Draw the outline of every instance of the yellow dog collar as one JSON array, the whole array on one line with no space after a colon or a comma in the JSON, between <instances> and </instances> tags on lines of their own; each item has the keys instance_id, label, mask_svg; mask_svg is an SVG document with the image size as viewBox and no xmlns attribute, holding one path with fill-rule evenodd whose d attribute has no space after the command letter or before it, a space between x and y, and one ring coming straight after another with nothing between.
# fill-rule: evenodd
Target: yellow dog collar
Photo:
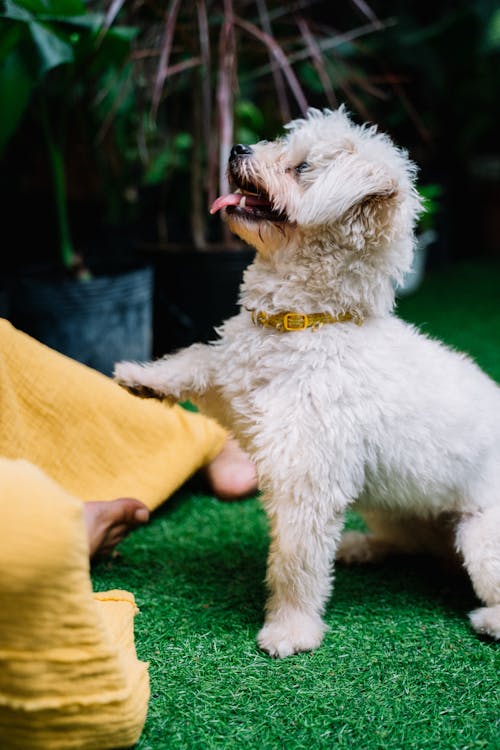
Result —
<instances>
[{"instance_id":1,"label":"yellow dog collar","mask_svg":"<svg viewBox=\"0 0 500 750\"><path fill-rule=\"evenodd\" d=\"M359 315L348 312L335 316L328 313L317 313L307 314L295 312L285 312L273 314L269 314L263 311L250 310L252 322L257 325L268 328L272 328L278 331L301 331L311 327L314 331L326 324L354 321L358 325L363 324L363 318Z\"/></svg>"}]
</instances>

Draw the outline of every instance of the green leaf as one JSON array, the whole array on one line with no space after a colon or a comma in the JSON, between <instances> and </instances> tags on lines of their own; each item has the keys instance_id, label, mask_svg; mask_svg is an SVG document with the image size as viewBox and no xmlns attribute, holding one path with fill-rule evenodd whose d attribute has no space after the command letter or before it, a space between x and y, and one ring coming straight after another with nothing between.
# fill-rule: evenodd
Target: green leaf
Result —
<instances>
[{"instance_id":1,"label":"green leaf","mask_svg":"<svg viewBox=\"0 0 500 750\"><path fill-rule=\"evenodd\" d=\"M22 57L15 49L2 62L0 69L0 109L2 113L0 120L0 155L2 154L8 142L16 130L30 100L35 82L28 69Z\"/></svg>"},{"instance_id":2,"label":"green leaf","mask_svg":"<svg viewBox=\"0 0 500 750\"><path fill-rule=\"evenodd\" d=\"M245 126L257 132L262 131L264 127L265 119L263 112L253 102L248 99L239 99L235 104L235 112L236 118L240 121L242 126Z\"/></svg>"},{"instance_id":3,"label":"green leaf","mask_svg":"<svg viewBox=\"0 0 500 750\"><path fill-rule=\"evenodd\" d=\"M14 17L10 13L17 12L20 14L24 13L31 18L35 18L40 15L64 16L65 17L85 14L86 10L85 4L80 0L4 0L4 5L10 17Z\"/></svg>"},{"instance_id":4,"label":"green leaf","mask_svg":"<svg viewBox=\"0 0 500 750\"><path fill-rule=\"evenodd\" d=\"M70 43L60 38L50 27L37 22L32 22L30 25L30 32L38 54L40 65L38 72L39 76L43 76L47 71L63 64L72 62L74 59L73 47Z\"/></svg>"},{"instance_id":5,"label":"green leaf","mask_svg":"<svg viewBox=\"0 0 500 750\"><path fill-rule=\"evenodd\" d=\"M101 42L97 47L94 44L94 40L90 40L93 46L91 58L92 60L89 72L94 75L101 72L105 72L111 67L115 68L124 64L129 56L131 49L131 40L134 34L129 32L128 27L123 34L117 28L108 30Z\"/></svg>"},{"instance_id":6,"label":"green leaf","mask_svg":"<svg viewBox=\"0 0 500 750\"><path fill-rule=\"evenodd\" d=\"M23 42L22 36L26 37L26 29L19 24L13 23L7 23L2 28L0 34L0 62L16 48Z\"/></svg>"},{"instance_id":7,"label":"green leaf","mask_svg":"<svg viewBox=\"0 0 500 750\"><path fill-rule=\"evenodd\" d=\"M7 18L15 21L29 23L33 18L32 14L20 5L10 0L5 0L3 10L1 14L0 13L1 17Z\"/></svg>"},{"instance_id":8,"label":"green leaf","mask_svg":"<svg viewBox=\"0 0 500 750\"><path fill-rule=\"evenodd\" d=\"M151 185L157 184L163 181L169 169L174 168L180 169L188 166L188 155L192 146L192 137L190 133L186 132L181 132L176 135L173 145L168 145L159 152L151 162L147 171L144 177L144 185Z\"/></svg>"},{"instance_id":9,"label":"green leaf","mask_svg":"<svg viewBox=\"0 0 500 750\"><path fill-rule=\"evenodd\" d=\"M105 20L105 15L98 13L84 13L86 14L68 16L43 14L39 16L39 20L46 21L52 23L56 23L60 25L61 30L65 29L68 27L76 27L95 34L102 28Z\"/></svg>"},{"instance_id":10,"label":"green leaf","mask_svg":"<svg viewBox=\"0 0 500 750\"><path fill-rule=\"evenodd\" d=\"M166 173L173 162L173 156L171 147L167 147L154 156L156 157L151 162L144 176L144 185L154 185L162 182L165 178Z\"/></svg>"},{"instance_id":11,"label":"green leaf","mask_svg":"<svg viewBox=\"0 0 500 750\"><path fill-rule=\"evenodd\" d=\"M41 2L50 9L48 11L51 15L58 16L56 15L62 16L81 15L86 13L86 3L81 0L41 0ZM22 0L24 1L40 3L40 0Z\"/></svg>"},{"instance_id":12,"label":"green leaf","mask_svg":"<svg viewBox=\"0 0 500 750\"><path fill-rule=\"evenodd\" d=\"M438 183L429 183L418 187L418 191L423 200L423 207L424 211L421 215L418 224L420 231L424 231L428 229L434 228L438 214L441 210L441 203L440 199L443 195L443 187Z\"/></svg>"},{"instance_id":13,"label":"green leaf","mask_svg":"<svg viewBox=\"0 0 500 750\"><path fill-rule=\"evenodd\" d=\"M500 9L497 9L492 15L486 27L484 35L484 49L487 51L492 51L500 49Z\"/></svg>"},{"instance_id":14,"label":"green leaf","mask_svg":"<svg viewBox=\"0 0 500 750\"><path fill-rule=\"evenodd\" d=\"M192 135L188 132L181 132L176 135L174 142L174 150L179 151L188 151L191 149L193 140Z\"/></svg>"}]
</instances>

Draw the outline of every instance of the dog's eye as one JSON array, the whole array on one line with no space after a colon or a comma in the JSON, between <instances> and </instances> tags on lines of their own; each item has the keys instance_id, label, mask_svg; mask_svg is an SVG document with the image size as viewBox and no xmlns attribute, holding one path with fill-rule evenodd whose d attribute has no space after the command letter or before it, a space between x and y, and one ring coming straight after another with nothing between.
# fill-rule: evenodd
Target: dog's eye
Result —
<instances>
[{"instance_id":1,"label":"dog's eye","mask_svg":"<svg viewBox=\"0 0 500 750\"><path fill-rule=\"evenodd\" d=\"M309 168L309 163L305 161L298 164L295 168L295 173L299 175L303 172Z\"/></svg>"}]
</instances>

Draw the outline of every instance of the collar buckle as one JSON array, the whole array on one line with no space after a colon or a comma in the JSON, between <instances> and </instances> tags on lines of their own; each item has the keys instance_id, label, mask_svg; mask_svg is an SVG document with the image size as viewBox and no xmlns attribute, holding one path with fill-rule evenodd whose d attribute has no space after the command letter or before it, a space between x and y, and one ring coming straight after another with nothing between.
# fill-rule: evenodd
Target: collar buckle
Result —
<instances>
[{"instance_id":1,"label":"collar buckle","mask_svg":"<svg viewBox=\"0 0 500 750\"><path fill-rule=\"evenodd\" d=\"M303 330L307 328L309 324L309 320L307 315L300 313L296 313L290 312L283 315L283 326L284 330L289 331L294 331Z\"/></svg>"}]
</instances>

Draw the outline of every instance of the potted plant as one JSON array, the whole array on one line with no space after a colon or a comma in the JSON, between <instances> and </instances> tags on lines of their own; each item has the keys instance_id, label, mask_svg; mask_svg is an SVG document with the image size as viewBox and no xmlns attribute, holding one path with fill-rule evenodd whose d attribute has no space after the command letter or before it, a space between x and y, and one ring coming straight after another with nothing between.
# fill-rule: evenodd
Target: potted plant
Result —
<instances>
[{"instance_id":1,"label":"potted plant","mask_svg":"<svg viewBox=\"0 0 500 750\"><path fill-rule=\"evenodd\" d=\"M94 133L106 98L113 107L117 88L129 59L132 40L137 30L115 22L120 3L113 3L108 12L92 12L90 5L78 0L5 0L1 8L0 51L0 96L2 112L0 123L0 154L6 155L22 129L28 125L29 145L34 147L30 157L35 164L40 148L44 148L50 178L58 245L57 261L49 267L26 267L21 263L16 264L9 297L9 316L16 325L53 347L109 374L115 360L125 357L146 358L151 354L152 282L151 268L118 267L83 254L73 238L68 196L68 151L75 133ZM100 151L91 144L86 156L89 161ZM43 257L43 237L40 237L40 253ZM23 248L15 251L22 256Z\"/></svg>"}]
</instances>

